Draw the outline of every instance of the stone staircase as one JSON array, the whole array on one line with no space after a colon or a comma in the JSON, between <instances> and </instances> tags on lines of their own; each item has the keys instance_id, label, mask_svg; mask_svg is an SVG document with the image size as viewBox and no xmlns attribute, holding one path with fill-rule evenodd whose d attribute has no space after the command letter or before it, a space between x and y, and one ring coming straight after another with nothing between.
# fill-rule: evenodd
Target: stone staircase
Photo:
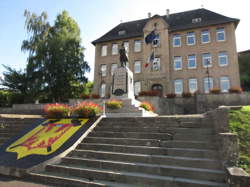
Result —
<instances>
[{"instance_id":1,"label":"stone staircase","mask_svg":"<svg viewBox=\"0 0 250 187\"><path fill-rule=\"evenodd\" d=\"M24 115L26 116L20 115L4 115L4 117L0 116L0 146L10 138L17 135L19 133L24 129L36 122L38 120L39 116L30 116Z\"/></svg>"},{"instance_id":2,"label":"stone staircase","mask_svg":"<svg viewBox=\"0 0 250 187\"><path fill-rule=\"evenodd\" d=\"M78 147L62 159L60 163L47 165L44 172L32 172L29 177L34 181L56 186L67 186L71 187L78 186L91 186L143 187L226 187L225 178L225 173L221 166L217 149L214 131L208 122L204 121L203 115L195 115L193 116L171 117L154 117L142 118L138 117L130 118L104 118L90 134L78 146Z\"/></svg>"}]
</instances>

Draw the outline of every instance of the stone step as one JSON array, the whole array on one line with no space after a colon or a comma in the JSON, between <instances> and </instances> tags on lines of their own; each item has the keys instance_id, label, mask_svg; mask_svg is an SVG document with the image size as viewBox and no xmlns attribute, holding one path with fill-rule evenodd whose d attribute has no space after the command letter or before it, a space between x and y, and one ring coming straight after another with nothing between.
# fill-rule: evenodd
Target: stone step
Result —
<instances>
[{"instance_id":1,"label":"stone step","mask_svg":"<svg viewBox=\"0 0 250 187\"><path fill-rule=\"evenodd\" d=\"M178 148L186 148L203 149L211 149L215 150L217 149L217 145L214 142L206 140L207 141L199 141L189 140L191 141L183 140L171 140L167 141L162 141L161 143L161 147Z\"/></svg>"},{"instance_id":2,"label":"stone step","mask_svg":"<svg viewBox=\"0 0 250 187\"><path fill-rule=\"evenodd\" d=\"M82 177L87 178L93 180L107 180L112 181L129 184L144 186L167 186L171 187L175 185L178 186L190 186L194 187L217 186L225 186L225 184L223 183L198 180L174 177L163 176L133 172L127 172L121 171L117 172L105 169L100 169L85 167L81 167L77 166L73 167L71 166L53 165L49 165L46 167L46 171L55 173L65 174L70 173L77 177Z\"/></svg>"},{"instance_id":3,"label":"stone step","mask_svg":"<svg viewBox=\"0 0 250 187\"><path fill-rule=\"evenodd\" d=\"M83 142L90 143L98 143L111 144L128 145L133 145L150 146L160 146L160 140L156 139L145 139L127 138L116 138L98 137L86 137L83 141Z\"/></svg>"},{"instance_id":4,"label":"stone step","mask_svg":"<svg viewBox=\"0 0 250 187\"><path fill-rule=\"evenodd\" d=\"M7 137L0 137L0 144L2 144L6 142L9 138Z\"/></svg>"},{"instance_id":5,"label":"stone step","mask_svg":"<svg viewBox=\"0 0 250 187\"><path fill-rule=\"evenodd\" d=\"M151 152L152 156L153 155L158 155L159 151L161 155L164 155L164 151L165 153L165 155L172 156L187 157L201 158L218 159L218 154L216 151L210 150L194 149L174 148L164 148L166 149L150 148L142 147L142 148L138 146L130 146L129 148L119 149L121 150L120 152L104 151L89 150L77 149L71 152L72 155L76 155L81 156L81 155L85 157L90 155L97 156L101 156L101 154L104 154L104 156L110 156L110 154L120 157L121 154L129 154L133 153L138 154L143 154L142 151L143 150L147 150L147 152ZM155 150L155 154L154 153L153 150ZM145 153L148 154L150 153ZM134 153L133 151L134 149Z\"/></svg>"},{"instance_id":6,"label":"stone step","mask_svg":"<svg viewBox=\"0 0 250 187\"><path fill-rule=\"evenodd\" d=\"M125 129L134 131L135 130L140 131L140 129L145 129L149 128L150 130L157 129L158 132L160 129L167 132L172 133L189 133L194 134L192 133L203 134L213 134L215 133L213 128L203 127L189 127L191 128L185 127L178 127L170 126L167 124L149 124L145 123L141 124L133 123L127 124L123 124L123 122L122 122L115 124L106 123L100 122L96 128L97 129L107 128L111 130L107 130L112 132L112 129L118 130L119 129Z\"/></svg>"},{"instance_id":7,"label":"stone step","mask_svg":"<svg viewBox=\"0 0 250 187\"><path fill-rule=\"evenodd\" d=\"M111 160L129 162L136 162L152 164L151 163L162 165L180 166L185 167L205 168L208 169L221 169L221 164L219 160L205 158L185 157L179 157L175 156L163 155L160 152L157 156L157 151L154 152L154 154L146 153L131 153L111 152L112 151L107 152L101 151L98 152L94 150L92 150L92 152L87 151L83 154L81 150L76 151L75 153L70 153L67 157L74 158L85 158L107 160ZM152 151L154 150L152 147Z\"/></svg>"},{"instance_id":8,"label":"stone step","mask_svg":"<svg viewBox=\"0 0 250 187\"><path fill-rule=\"evenodd\" d=\"M187 130L187 133L190 134L198 134L198 133L203 131L203 134L214 134L210 131L209 133L209 129L207 132L207 129L203 130L198 128L189 128L191 129L186 128L182 129L182 128L177 129L179 128L160 127L154 126L140 127L136 126L132 127L128 127L125 125L121 127L111 127L107 125L108 126L100 126L98 125L95 129L94 131L97 132L97 131L114 132L140 132L165 133L169 133L173 134L176 133L185 134L185 132L183 131Z\"/></svg>"},{"instance_id":9,"label":"stone step","mask_svg":"<svg viewBox=\"0 0 250 187\"><path fill-rule=\"evenodd\" d=\"M181 148L186 149L184 148L191 149L201 149L212 150L216 150L216 149L213 145L201 142L178 141L177 141L165 141L160 143L160 146L152 147L154 146L148 147L150 146L145 146L125 145L114 144L96 143L82 143L78 145L78 149L82 149L99 150L107 151L122 152L140 153L153 154L161 154L166 155L167 153L167 148Z\"/></svg>"},{"instance_id":10,"label":"stone step","mask_svg":"<svg viewBox=\"0 0 250 187\"><path fill-rule=\"evenodd\" d=\"M1 132L0 130L0 137L9 138L10 138L16 135L16 133L11 132L13 133L9 133Z\"/></svg>"},{"instance_id":11,"label":"stone step","mask_svg":"<svg viewBox=\"0 0 250 187\"><path fill-rule=\"evenodd\" d=\"M177 116L170 116L152 117L138 117L132 118L122 117L118 119L110 118L103 118L102 121L105 122L107 122L106 121L110 123L120 121L118 120L125 122L133 122L146 123L153 122L154 124L163 123L171 123L171 122L175 123L190 122L194 122L198 123L203 121L204 119L203 115L190 115L192 116L184 115L181 115Z\"/></svg>"},{"instance_id":12,"label":"stone step","mask_svg":"<svg viewBox=\"0 0 250 187\"><path fill-rule=\"evenodd\" d=\"M172 135L168 133L150 133L126 132L118 132L100 131L94 131L87 137L105 137L122 138L130 138L147 139L154 139L167 140L172 139Z\"/></svg>"},{"instance_id":13,"label":"stone step","mask_svg":"<svg viewBox=\"0 0 250 187\"><path fill-rule=\"evenodd\" d=\"M85 178L72 176L73 175L64 175L56 173L46 172L39 173L35 172L31 172L29 176L32 180L33 181L44 184L53 185L62 187L78 187L82 186L93 187L133 187L140 187L136 185L128 185L121 183L113 182L109 181L97 180L90 180Z\"/></svg>"},{"instance_id":14,"label":"stone step","mask_svg":"<svg viewBox=\"0 0 250 187\"><path fill-rule=\"evenodd\" d=\"M94 168L101 169L106 169L114 171L117 171L134 172L152 174L164 176L178 177L182 177L185 176L185 178L203 180L215 181L220 182L224 182L225 178L225 174L226 173L221 170L207 169L202 168L186 167L164 165L152 164L148 164L136 162L129 162L109 160L88 159L86 158L69 158L67 157L62 159L62 162L58 165L61 166L77 166Z\"/></svg>"}]
</instances>

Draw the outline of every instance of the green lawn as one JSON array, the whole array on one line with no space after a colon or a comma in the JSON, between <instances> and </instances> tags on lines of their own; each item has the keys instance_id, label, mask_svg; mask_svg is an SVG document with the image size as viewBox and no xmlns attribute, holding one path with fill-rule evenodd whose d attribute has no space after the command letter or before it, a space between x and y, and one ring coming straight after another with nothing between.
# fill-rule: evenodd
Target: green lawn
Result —
<instances>
[{"instance_id":1,"label":"green lawn","mask_svg":"<svg viewBox=\"0 0 250 187\"><path fill-rule=\"evenodd\" d=\"M250 173L250 106L245 106L240 110L231 110L230 113L230 120L229 122L230 130L238 135L240 143L240 159L238 165L240 167L244 169L249 173Z\"/></svg>"}]
</instances>

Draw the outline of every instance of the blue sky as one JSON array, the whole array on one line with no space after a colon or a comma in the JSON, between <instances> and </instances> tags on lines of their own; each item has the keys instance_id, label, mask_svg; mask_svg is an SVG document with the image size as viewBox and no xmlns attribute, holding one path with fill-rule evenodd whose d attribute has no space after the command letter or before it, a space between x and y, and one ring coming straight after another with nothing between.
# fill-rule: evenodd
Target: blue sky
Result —
<instances>
[{"instance_id":1,"label":"blue sky","mask_svg":"<svg viewBox=\"0 0 250 187\"><path fill-rule=\"evenodd\" d=\"M92 71L88 76L91 81L93 79L94 47L91 42L107 32L122 21L124 22L133 20L146 18L148 13L163 15L168 7L171 13L179 12L199 8L203 5L206 8L224 15L241 19L241 21L236 31L237 45L238 51L250 49L249 25L250 21L248 10L249 7L246 0L231 1L219 0L188 0L190 1L178 0L173 1L171 0L0 0L0 16L1 20L0 35L0 77L4 69L1 64L8 65L17 69L25 68L27 56L21 49L22 41L28 37L24 26L25 19L23 15L25 9L39 14L43 11L47 12L52 25L56 16L63 10L67 10L72 18L76 20L81 30L81 35L83 44L86 49L85 53L86 59L92 67Z\"/></svg>"}]
</instances>

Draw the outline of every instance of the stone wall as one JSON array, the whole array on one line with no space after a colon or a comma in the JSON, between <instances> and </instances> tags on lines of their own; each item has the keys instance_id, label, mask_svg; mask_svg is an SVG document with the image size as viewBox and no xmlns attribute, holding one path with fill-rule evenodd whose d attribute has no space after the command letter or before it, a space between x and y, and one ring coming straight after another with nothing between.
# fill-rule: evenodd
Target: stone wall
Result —
<instances>
[{"instance_id":1,"label":"stone wall","mask_svg":"<svg viewBox=\"0 0 250 187\"><path fill-rule=\"evenodd\" d=\"M147 101L151 103L154 107L156 109L156 113L160 115L184 114L190 114L203 113L207 111L215 109L218 107L223 105L228 106L233 106L250 105L250 92L245 92L241 94L200 94L189 98L185 98L179 97L174 98L158 97L159 96L152 97L146 96L148 97L138 97L137 100L142 101ZM43 110L44 104L14 104L12 108L0 108L0 113L18 113L27 114L31 113L42 114ZM89 99L85 101L92 101L102 106L105 100L101 99ZM82 99L70 99L68 104L73 105L79 103L83 101Z\"/></svg>"},{"instance_id":2,"label":"stone wall","mask_svg":"<svg viewBox=\"0 0 250 187\"><path fill-rule=\"evenodd\" d=\"M156 109L156 113L157 113L161 115L182 114L188 114L203 113L207 111L215 109L218 107L223 105L228 106L233 106L250 105L250 92L245 92L241 94L207 94L201 94L188 98L176 97L176 98L154 97L138 97L137 99L141 101L147 101L151 103Z\"/></svg>"}]
</instances>

